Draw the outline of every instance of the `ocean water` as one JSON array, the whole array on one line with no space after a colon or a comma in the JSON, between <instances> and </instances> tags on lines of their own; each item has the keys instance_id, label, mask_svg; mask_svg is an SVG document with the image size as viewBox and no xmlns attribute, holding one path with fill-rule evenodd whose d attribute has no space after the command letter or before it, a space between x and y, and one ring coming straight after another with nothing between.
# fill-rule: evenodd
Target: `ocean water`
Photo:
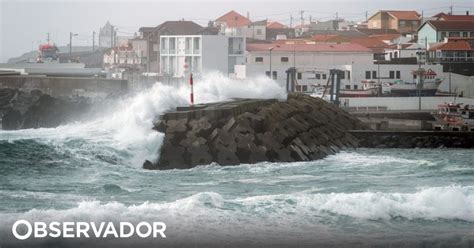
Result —
<instances>
[{"instance_id":1,"label":"ocean water","mask_svg":"<svg viewBox=\"0 0 474 248\"><path fill-rule=\"evenodd\" d=\"M53 221L164 221L167 225L167 239L140 241L160 246L188 245L279 246L312 246L316 245L362 247L369 246L412 247L474 247L474 151L459 149L358 149L345 151L318 161L289 163L264 163L222 167L216 164L203 165L189 170L150 171L140 168L145 159L155 159L163 136L151 129L151 123L161 113L172 107L186 104L189 91L187 87L177 89L157 84L151 90L117 101L117 105L105 111L103 117L53 128L12 131L0 131L0 246L6 242L13 222L19 219L48 222ZM246 81L228 80L218 74L211 74L196 84L196 97L199 102L219 101L237 97L285 98L284 90L272 81L262 78ZM48 241L40 241L40 246L55 247ZM119 244L126 244L133 241L123 240Z\"/></svg>"}]
</instances>

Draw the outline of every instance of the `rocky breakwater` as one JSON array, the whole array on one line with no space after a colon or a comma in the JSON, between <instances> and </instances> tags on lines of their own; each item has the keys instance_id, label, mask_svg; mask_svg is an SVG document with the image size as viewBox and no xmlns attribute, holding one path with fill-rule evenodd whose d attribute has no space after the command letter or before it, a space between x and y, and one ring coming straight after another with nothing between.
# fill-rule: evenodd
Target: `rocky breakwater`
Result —
<instances>
[{"instance_id":1,"label":"rocky breakwater","mask_svg":"<svg viewBox=\"0 0 474 248\"><path fill-rule=\"evenodd\" d=\"M28 92L21 91L17 89L6 88L0 90L0 105L1 129L6 130L10 130L45 127L55 127L68 122L79 120L82 115L88 112L92 106L88 99L80 97L68 98L55 98L43 93L39 90L35 90Z\"/></svg>"},{"instance_id":2,"label":"rocky breakwater","mask_svg":"<svg viewBox=\"0 0 474 248\"><path fill-rule=\"evenodd\" d=\"M178 168L183 169L215 162L221 165L234 165L242 163L255 163L264 161L281 162L306 161L320 159L343 149L357 147L358 141L348 130L359 129L365 129L364 125L357 119L344 111L322 100L301 94L293 94L288 96L287 101L281 102L274 100L248 100L242 99L230 102L196 106L192 108L178 108L176 112L170 112L162 116L160 122L155 125L155 129L165 134L158 161L154 163L147 161L143 165L145 169L171 169Z\"/></svg>"}]
</instances>

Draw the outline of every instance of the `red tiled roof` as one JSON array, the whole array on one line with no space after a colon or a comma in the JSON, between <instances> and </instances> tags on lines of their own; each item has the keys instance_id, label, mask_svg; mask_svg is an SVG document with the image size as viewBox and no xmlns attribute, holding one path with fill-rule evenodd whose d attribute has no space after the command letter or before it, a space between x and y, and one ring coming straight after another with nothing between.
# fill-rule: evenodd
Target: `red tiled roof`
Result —
<instances>
[{"instance_id":1,"label":"red tiled roof","mask_svg":"<svg viewBox=\"0 0 474 248\"><path fill-rule=\"evenodd\" d=\"M331 34L320 34L312 36L312 40L318 42L349 42L350 40L349 38L341 35Z\"/></svg>"},{"instance_id":2,"label":"red tiled roof","mask_svg":"<svg viewBox=\"0 0 474 248\"><path fill-rule=\"evenodd\" d=\"M456 40L458 39L454 40L450 40L446 43L442 43L438 45L431 48L430 50L434 51L438 50L451 51L474 51L474 40L462 39Z\"/></svg>"},{"instance_id":3,"label":"red tiled roof","mask_svg":"<svg viewBox=\"0 0 474 248\"><path fill-rule=\"evenodd\" d=\"M391 15L400 20L420 20L420 14L416 11L395 11L389 10L391 11L384 11Z\"/></svg>"},{"instance_id":4,"label":"red tiled roof","mask_svg":"<svg viewBox=\"0 0 474 248\"><path fill-rule=\"evenodd\" d=\"M240 27L249 25L251 22L249 19L242 15L232 10L224 15L215 20L218 22L222 22L226 24L228 28L229 27Z\"/></svg>"},{"instance_id":5,"label":"red tiled roof","mask_svg":"<svg viewBox=\"0 0 474 248\"><path fill-rule=\"evenodd\" d=\"M447 31L474 31L474 21L452 21L434 20L433 20L426 22L438 30Z\"/></svg>"},{"instance_id":6,"label":"red tiled roof","mask_svg":"<svg viewBox=\"0 0 474 248\"><path fill-rule=\"evenodd\" d=\"M353 38L352 40L351 38L351 43L353 43L358 44L364 47L374 50L382 50L388 48L390 48L390 46L382 41L376 38Z\"/></svg>"},{"instance_id":7,"label":"red tiled roof","mask_svg":"<svg viewBox=\"0 0 474 248\"><path fill-rule=\"evenodd\" d=\"M389 41L397 39L402 36L400 35L402 34L374 34L376 35L371 35L368 37L373 38L383 41L386 40L391 40Z\"/></svg>"},{"instance_id":8,"label":"red tiled roof","mask_svg":"<svg viewBox=\"0 0 474 248\"><path fill-rule=\"evenodd\" d=\"M296 44L307 44L313 42L313 44L315 44L312 40L306 39L302 39L297 38L293 39L277 40L273 41L273 44L291 44L289 45Z\"/></svg>"},{"instance_id":9,"label":"red tiled roof","mask_svg":"<svg viewBox=\"0 0 474 248\"><path fill-rule=\"evenodd\" d=\"M444 13L439 13L439 14L432 16L437 18L437 20L455 21L474 21L474 15L448 15Z\"/></svg>"},{"instance_id":10,"label":"red tiled roof","mask_svg":"<svg viewBox=\"0 0 474 248\"><path fill-rule=\"evenodd\" d=\"M274 22L270 21L271 22L268 22L266 27L270 29L281 29L286 28L288 27L278 22Z\"/></svg>"},{"instance_id":11,"label":"red tiled roof","mask_svg":"<svg viewBox=\"0 0 474 248\"><path fill-rule=\"evenodd\" d=\"M346 44L247 44L247 50L251 52L264 52L269 51L269 48L273 47L273 52L294 52L292 51L301 52L359 52L370 53L371 50L360 45L356 44L351 44Z\"/></svg>"}]
</instances>

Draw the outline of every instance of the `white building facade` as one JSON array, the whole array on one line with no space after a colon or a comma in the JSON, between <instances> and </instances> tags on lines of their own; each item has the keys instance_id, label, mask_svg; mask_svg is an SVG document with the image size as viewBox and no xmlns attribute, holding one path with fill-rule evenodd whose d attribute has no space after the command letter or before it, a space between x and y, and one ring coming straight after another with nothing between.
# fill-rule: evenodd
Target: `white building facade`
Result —
<instances>
[{"instance_id":1,"label":"white building facade","mask_svg":"<svg viewBox=\"0 0 474 248\"><path fill-rule=\"evenodd\" d=\"M345 72L341 82L341 89L362 89L363 81L374 81L381 84L394 82L400 80L407 82L415 82L416 79L412 72L418 69L418 65L394 64L374 64L373 57L373 53L368 49L350 44L345 45L343 44L316 44L312 46L306 46L296 45L292 50L291 45L265 44L252 44L248 46L246 67L245 72L241 72L242 76L238 75L239 78L265 75L270 76L270 51L269 49L273 47L271 55L271 64L272 78L278 82L281 86L286 87L287 76L286 72L289 68L294 67L298 70L296 77L297 83L296 90L302 92L312 92L315 87L325 86L328 83L330 70L335 69L343 70ZM442 65L421 65L426 70L430 69L443 79Z\"/></svg>"},{"instance_id":2,"label":"white building facade","mask_svg":"<svg viewBox=\"0 0 474 248\"><path fill-rule=\"evenodd\" d=\"M234 73L235 65L241 65L245 63L245 58L244 54L245 48L245 38L241 37L232 37L216 35L168 35L160 37L160 71L162 75L172 77L184 77L188 71L196 74L200 74L209 71L218 71L228 75Z\"/></svg>"},{"instance_id":3,"label":"white building facade","mask_svg":"<svg viewBox=\"0 0 474 248\"><path fill-rule=\"evenodd\" d=\"M286 85L286 71L291 67L296 67L300 72L297 76L298 83L302 85L319 84L326 84L327 76L330 69L340 68L346 65L359 64L368 65L373 64L373 53L371 50L355 44L282 44L275 43L271 44L248 44L247 49L246 77L249 77L270 74L270 66L272 73L272 78L277 81L280 85Z\"/></svg>"}]
</instances>

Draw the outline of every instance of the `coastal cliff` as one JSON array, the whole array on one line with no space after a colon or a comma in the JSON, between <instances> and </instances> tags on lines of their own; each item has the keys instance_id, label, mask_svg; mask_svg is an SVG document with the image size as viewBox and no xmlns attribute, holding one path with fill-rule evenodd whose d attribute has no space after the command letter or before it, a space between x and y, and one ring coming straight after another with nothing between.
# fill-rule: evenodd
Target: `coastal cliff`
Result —
<instances>
[{"instance_id":1,"label":"coastal cliff","mask_svg":"<svg viewBox=\"0 0 474 248\"><path fill-rule=\"evenodd\" d=\"M286 101L242 99L224 103L201 105L189 108L178 108L176 112L169 112L162 116L160 122L155 125L156 130L166 134L160 152L159 160L155 163L147 161L142 166L146 169L183 169L215 162L221 165L236 165L242 163L256 163L264 161L281 162L306 161L320 159L344 149L357 147L359 141L347 131L367 129L360 121L339 108L320 99L301 94L291 94Z\"/></svg>"}]
</instances>

